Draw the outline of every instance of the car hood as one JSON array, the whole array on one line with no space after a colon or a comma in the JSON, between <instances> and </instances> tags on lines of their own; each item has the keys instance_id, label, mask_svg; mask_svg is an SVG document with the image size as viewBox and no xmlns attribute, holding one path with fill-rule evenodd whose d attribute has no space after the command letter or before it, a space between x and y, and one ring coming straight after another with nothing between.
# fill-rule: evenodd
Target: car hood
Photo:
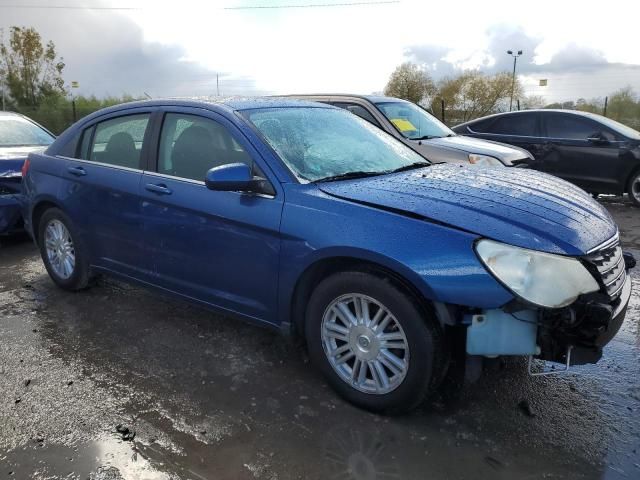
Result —
<instances>
[{"instance_id":1,"label":"car hood","mask_svg":"<svg viewBox=\"0 0 640 480\"><path fill-rule=\"evenodd\" d=\"M497 142L455 135L450 137L435 138L421 141L429 144L476 154L489 155L497 158L507 165L516 160L530 159L531 155L526 150L516 147Z\"/></svg>"},{"instance_id":2,"label":"car hood","mask_svg":"<svg viewBox=\"0 0 640 480\"><path fill-rule=\"evenodd\" d=\"M17 176L21 176L21 170L24 163L29 154L42 151L47 148L44 146L23 146L21 147L0 147L0 178L4 177L4 178Z\"/></svg>"},{"instance_id":3,"label":"car hood","mask_svg":"<svg viewBox=\"0 0 640 480\"><path fill-rule=\"evenodd\" d=\"M614 236L618 229L607 211L582 190L567 182L539 172L523 169L483 168L453 164L441 164L417 170L355 180L318 183L319 188L327 194L373 207L429 220L467 231L488 238L529 249L569 255L581 255Z\"/></svg>"}]
</instances>

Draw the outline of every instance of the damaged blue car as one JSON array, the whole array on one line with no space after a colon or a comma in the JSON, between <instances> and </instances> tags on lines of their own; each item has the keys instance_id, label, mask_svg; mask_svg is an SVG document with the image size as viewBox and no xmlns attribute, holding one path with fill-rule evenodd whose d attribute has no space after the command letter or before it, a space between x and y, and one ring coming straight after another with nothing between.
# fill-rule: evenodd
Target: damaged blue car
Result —
<instances>
[{"instance_id":1,"label":"damaged blue car","mask_svg":"<svg viewBox=\"0 0 640 480\"><path fill-rule=\"evenodd\" d=\"M31 153L23 181L25 226L35 239L50 278L67 291L86 288L96 274L114 275L248 321L275 328L304 339L311 359L338 393L361 408L388 413L410 410L438 388L458 351L470 360L503 355L515 355L572 365L596 362L623 322L632 289L629 270L636 262L621 250L617 227L605 209L579 188L546 174L525 170L430 163L396 139L347 111L319 103L273 98L206 101L160 100L130 103L95 112L64 132L44 153Z\"/></svg>"},{"instance_id":2,"label":"damaged blue car","mask_svg":"<svg viewBox=\"0 0 640 480\"><path fill-rule=\"evenodd\" d=\"M0 111L0 235L10 234L22 229L22 217L20 209L19 196L21 190L22 168L29 153L41 151L53 142L55 138L51 133L25 116L15 113Z\"/></svg>"}]
</instances>

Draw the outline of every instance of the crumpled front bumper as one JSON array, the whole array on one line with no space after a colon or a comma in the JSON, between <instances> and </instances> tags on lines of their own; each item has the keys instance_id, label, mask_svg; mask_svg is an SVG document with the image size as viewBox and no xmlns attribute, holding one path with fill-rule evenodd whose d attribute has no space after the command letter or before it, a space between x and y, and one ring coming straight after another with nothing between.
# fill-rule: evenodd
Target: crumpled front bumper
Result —
<instances>
[{"instance_id":1,"label":"crumpled front bumper","mask_svg":"<svg viewBox=\"0 0 640 480\"><path fill-rule=\"evenodd\" d=\"M544 311L540 317L540 322L537 341L541 351L536 358L567 364L568 351L571 350L569 365L578 365L598 362L602 356L603 347L613 339L620 329L625 318L632 291L632 278L628 273L618 296L613 301L606 294L600 293L585 296L570 306L556 311Z\"/></svg>"},{"instance_id":2,"label":"crumpled front bumper","mask_svg":"<svg viewBox=\"0 0 640 480\"><path fill-rule=\"evenodd\" d=\"M595 339L595 345L602 347L609 343L618 332L624 320L630 299L632 290L632 277L628 274L620 296L618 305L615 308L608 323L607 329Z\"/></svg>"},{"instance_id":3,"label":"crumpled front bumper","mask_svg":"<svg viewBox=\"0 0 640 480\"><path fill-rule=\"evenodd\" d=\"M503 309L482 311L466 317L465 322L468 326L466 350L471 355L497 356L502 355L524 355L568 365L577 365L597 362L602 356L602 348L613 339L623 324L632 292L632 276L627 274L622 286L614 300L603 291L584 296L569 306L561 309L532 309L517 303ZM630 254L625 254L625 267L626 273L635 266L635 261Z\"/></svg>"}]
</instances>

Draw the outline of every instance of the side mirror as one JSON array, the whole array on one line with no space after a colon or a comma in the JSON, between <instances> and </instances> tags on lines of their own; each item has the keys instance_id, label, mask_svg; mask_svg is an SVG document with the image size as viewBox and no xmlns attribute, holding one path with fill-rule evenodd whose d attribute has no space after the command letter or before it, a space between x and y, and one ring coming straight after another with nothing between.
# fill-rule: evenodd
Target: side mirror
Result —
<instances>
[{"instance_id":1,"label":"side mirror","mask_svg":"<svg viewBox=\"0 0 640 480\"><path fill-rule=\"evenodd\" d=\"M238 191L262 193L265 189L264 185L266 180L259 177L253 177L250 167L243 163L231 163L212 168L206 173L205 184L208 189L216 191Z\"/></svg>"}]
</instances>

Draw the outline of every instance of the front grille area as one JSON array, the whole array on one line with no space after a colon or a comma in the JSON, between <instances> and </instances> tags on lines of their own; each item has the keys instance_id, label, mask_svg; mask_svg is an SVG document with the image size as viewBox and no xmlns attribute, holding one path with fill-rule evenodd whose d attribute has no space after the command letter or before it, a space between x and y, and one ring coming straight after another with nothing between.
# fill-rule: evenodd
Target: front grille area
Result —
<instances>
[{"instance_id":1,"label":"front grille area","mask_svg":"<svg viewBox=\"0 0 640 480\"><path fill-rule=\"evenodd\" d=\"M625 262L622 253L622 249L616 240L616 242L586 256L586 261L595 267L599 275L599 281L602 287L613 301L619 296L626 279Z\"/></svg>"}]
</instances>

